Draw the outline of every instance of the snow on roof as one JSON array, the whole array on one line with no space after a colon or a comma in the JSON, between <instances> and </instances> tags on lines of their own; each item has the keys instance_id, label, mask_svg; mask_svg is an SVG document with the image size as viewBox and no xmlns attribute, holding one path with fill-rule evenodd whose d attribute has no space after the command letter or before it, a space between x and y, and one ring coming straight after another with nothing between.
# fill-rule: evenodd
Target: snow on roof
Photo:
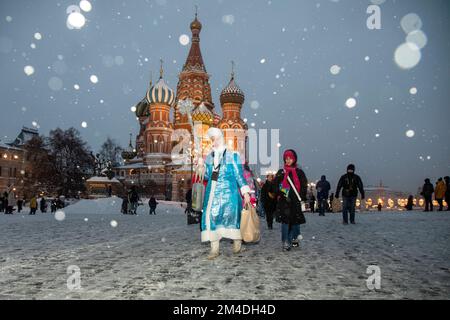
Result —
<instances>
[{"instance_id":1,"label":"snow on roof","mask_svg":"<svg viewBox=\"0 0 450 320\"><path fill-rule=\"evenodd\" d=\"M0 142L0 148L15 150L19 151L23 151L23 149L16 147L10 145L1 141Z\"/></svg>"},{"instance_id":2,"label":"snow on roof","mask_svg":"<svg viewBox=\"0 0 450 320\"><path fill-rule=\"evenodd\" d=\"M107 177L97 176L86 180L88 182L95 182L112 183L120 183L116 178L112 178L111 180Z\"/></svg>"}]
</instances>

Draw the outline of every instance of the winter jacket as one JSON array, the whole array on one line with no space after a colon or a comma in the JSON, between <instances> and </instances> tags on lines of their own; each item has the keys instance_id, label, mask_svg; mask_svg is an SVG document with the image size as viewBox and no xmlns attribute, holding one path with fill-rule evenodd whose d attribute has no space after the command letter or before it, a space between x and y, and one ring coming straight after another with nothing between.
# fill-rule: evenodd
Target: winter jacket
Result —
<instances>
[{"instance_id":1,"label":"winter jacket","mask_svg":"<svg viewBox=\"0 0 450 320\"><path fill-rule=\"evenodd\" d=\"M342 188L342 196L345 197L357 197L358 193L358 189L359 190L361 194L361 198L363 199L365 198L365 194L362 181L360 177L357 175L353 173L347 173L341 177L338 183L335 196L338 198L341 190Z\"/></svg>"},{"instance_id":2,"label":"winter jacket","mask_svg":"<svg viewBox=\"0 0 450 320\"><path fill-rule=\"evenodd\" d=\"M276 208L277 201L276 200L276 194L275 185L272 180L272 182L266 181L263 186L261 190L261 194L260 201L262 202L265 212L274 212Z\"/></svg>"},{"instance_id":3,"label":"winter jacket","mask_svg":"<svg viewBox=\"0 0 450 320\"><path fill-rule=\"evenodd\" d=\"M329 192L331 188L330 184L327 180L323 179L322 179L317 183L316 187L317 193L317 198L319 201L322 200L327 200L329 195Z\"/></svg>"},{"instance_id":4,"label":"winter jacket","mask_svg":"<svg viewBox=\"0 0 450 320\"><path fill-rule=\"evenodd\" d=\"M32 197L30 201L30 208L33 209L37 209L37 201L36 197Z\"/></svg>"},{"instance_id":5,"label":"winter jacket","mask_svg":"<svg viewBox=\"0 0 450 320\"><path fill-rule=\"evenodd\" d=\"M435 189L435 199L443 199L445 196L446 190L446 186L444 181L438 181L438 182Z\"/></svg>"},{"instance_id":6,"label":"winter jacket","mask_svg":"<svg viewBox=\"0 0 450 320\"><path fill-rule=\"evenodd\" d=\"M14 191L10 191L8 195L8 206L14 207L16 204L16 200Z\"/></svg>"},{"instance_id":7,"label":"winter jacket","mask_svg":"<svg viewBox=\"0 0 450 320\"><path fill-rule=\"evenodd\" d=\"M288 224L299 224L301 220L302 213L301 204L294 191L290 189L286 195L282 190L282 182L284 178L284 170L282 169L277 172L274 182L276 189L278 202L277 200L276 210L277 220L283 223ZM307 186L308 182L305 174L302 169L297 168L296 172L300 182L300 190L297 191L303 201L306 201L307 193ZM292 182L294 177L291 177Z\"/></svg>"},{"instance_id":8,"label":"winter jacket","mask_svg":"<svg viewBox=\"0 0 450 320\"><path fill-rule=\"evenodd\" d=\"M152 208L156 208L157 204L157 202L155 198L153 197L151 198L150 198L149 202L149 206Z\"/></svg>"},{"instance_id":9,"label":"winter jacket","mask_svg":"<svg viewBox=\"0 0 450 320\"><path fill-rule=\"evenodd\" d=\"M450 201L450 184L447 184L446 187L445 198L447 203L449 203Z\"/></svg>"},{"instance_id":10,"label":"winter jacket","mask_svg":"<svg viewBox=\"0 0 450 320\"><path fill-rule=\"evenodd\" d=\"M434 188L432 184L430 183L425 183L423 186L422 190L421 195L425 197L431 197L434 192Z\"/></svg>"}]
</instances>

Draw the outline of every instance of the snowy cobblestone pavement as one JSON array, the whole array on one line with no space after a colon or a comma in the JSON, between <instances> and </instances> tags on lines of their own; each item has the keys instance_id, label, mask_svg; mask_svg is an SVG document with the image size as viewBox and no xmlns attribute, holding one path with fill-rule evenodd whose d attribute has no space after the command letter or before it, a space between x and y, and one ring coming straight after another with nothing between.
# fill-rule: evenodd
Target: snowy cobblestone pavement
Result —
<instances>
[{"instance_id":1,"label":"snowy cobblestone pavement","mask_svg":"<svg viewBox=\"0 0 450 320\"><path fill-rule=\"evenodd\" d=\"M281 252L279 223L270 231L263 226L262 241L256 245L247 245L242 253L233 256L230 242L221 241L221 257L212 262L205 259L210 246L200 243L199 225L187 226L183 208L160 204L156 216L148 216L148 205L139 207L139 215L133 216L119 214L120 203L112 199L84 200L65 209L66 219L59 222L49 213L33 216L18 214L12 216L0 215L0 299L354 299L450 299L450 213L374 213L357 215L357 225L341 225L340 214L329 214L325 217L307 214L307 225L301 228L304 239L300 247L288 252ZM369 290L366 285L368 265L378 265L381 270L381 289ZM70 291L67 286L67 267L77 265L81 272L81 289ZM117 221L117 227L111 227L111 220Z\"/></svg>"}]
</instances>

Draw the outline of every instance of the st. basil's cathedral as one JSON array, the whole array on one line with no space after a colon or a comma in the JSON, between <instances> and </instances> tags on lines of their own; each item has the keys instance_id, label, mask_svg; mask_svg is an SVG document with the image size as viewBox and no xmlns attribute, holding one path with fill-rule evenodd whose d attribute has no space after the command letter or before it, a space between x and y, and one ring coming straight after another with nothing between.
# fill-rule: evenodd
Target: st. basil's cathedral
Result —
<instances>
[{"instance_id":1,"label":"st. basil's cathedral","mask_svg":"<svg viewBox=\"0 0 450 320\"><path fill-rule=\"evenodd\" d=\"M192 159L199 154L204 157L209 152L209 144L205 136L207 130L211 127L221 128L225 137L228 149L239 151L243 163L247 158L247 124L241 119L241 111L245 99L243 91L236 85L233 66L230 81L220 94L220 103L222 111L222 118L218 115L212 98L209 77L202 56L200 48L200 34L202 26L196 15L194 20L190 25L192 34L190 51L179 77L176 93L167 84L164 80L162 62L159 79L154 85L150 82L146 95L135 107L140 129L133 148L131 138L129 147L122 154L126 164L115 168L116 176L126 187L137 186L144 195L153 195L158 199L164 199L176 201L184 201L187 190L191 187ZM178 134L183 129L192 134L192 123L196 124L195 129L200 141L201 151L190 148L188 155L178 154L173 155L173 148L184 138ZM191 102L192 111L190 115L179 107L187 101ZM191 146L199 144L190 142Z\"/></svg>"}]
</instances>

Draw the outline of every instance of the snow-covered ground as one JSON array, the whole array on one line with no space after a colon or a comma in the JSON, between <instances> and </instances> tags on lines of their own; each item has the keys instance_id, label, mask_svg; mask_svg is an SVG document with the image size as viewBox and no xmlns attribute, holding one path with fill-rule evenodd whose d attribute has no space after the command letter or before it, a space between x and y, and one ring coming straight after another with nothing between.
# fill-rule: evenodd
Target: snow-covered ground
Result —
<instances>
[{"instance_id":1,"label":"snow-covered ground","mask_svg":"<svg viewBox=\"0 0 450 320\"><path fill-rule=\"evenodd\" d=\"M160 204L156 216L148 216L148 205L140 206L137 216L120 214L120 199L82 200L64 209L65 219L58 222L51 213L30 216L26 214L0 215L0 299L246 299L412 299L450 299L450 213L381 213L357 214L357 225L342 226L340 214L329 214L325 217L307 214L307 225L301 228L304 239L300 247L290 252L281 252L279 223L269 232L263 223L262 240L258 245L247 245L242 253L233 256L230 242L222 241L221 256L215 261L207 261L208 245L200 243L199 225L187 225L183 208L173 204ZM381 272L381 288L375 291L367 289L366 280L369 276L366 272L368 265L377 265ZM74 265L80 268L81 289L68 290L68 267ZM117 222L116 228L110 224L113 220Z\"/></svg>"}]
</instances>

